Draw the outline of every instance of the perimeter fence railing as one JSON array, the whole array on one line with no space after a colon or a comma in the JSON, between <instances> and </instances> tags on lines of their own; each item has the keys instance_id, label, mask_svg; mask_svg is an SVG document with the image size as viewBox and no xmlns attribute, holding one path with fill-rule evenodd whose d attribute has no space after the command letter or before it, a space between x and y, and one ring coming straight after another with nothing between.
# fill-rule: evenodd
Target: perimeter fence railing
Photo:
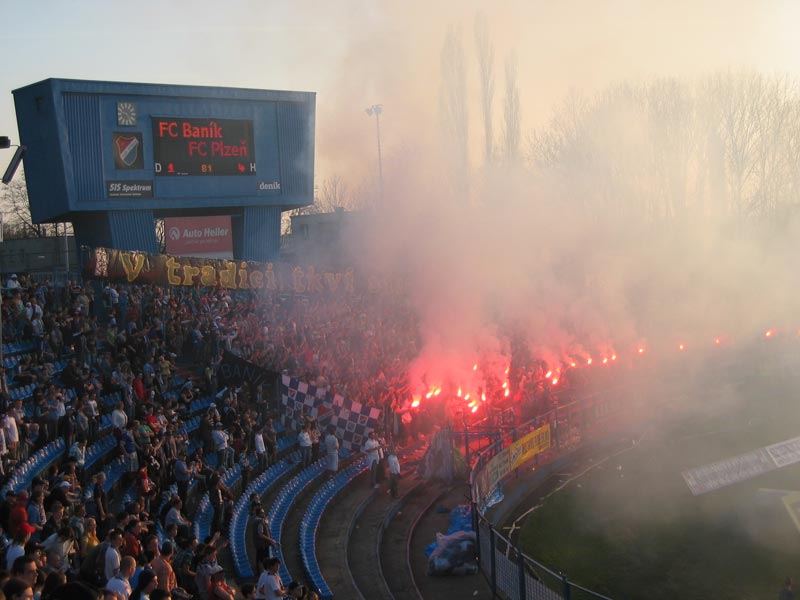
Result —
<instances>
[{"instance_id":1,"label":"perimeter fence railing","mask_svg":"<svg viewBox=\"0 0 800 600\"><path fill-rule=\"evenodd\" d=\"M512 600L612 600L607 596L588 589L570 580L566 574L525 554L517 543L500 533L487 516L487 507L497 487L526 469L562 468L581 449L592 451L590 444L618 438L610 435L622 429L641 426L641 415L651 415L661 406L669 406L670 400L686 392L677 374L684 372L682 365L676 365L676 370L662 373L657 386L647 379L649 393L645 399L641 394L647 375L635 376L617 386L608 386L605 391L580 397L553 408L508 431L472 459L470 482L480 567L491 587L494 597ZM781 348L765 349L757 356L752 350L734 355L704 368L703 379L710 387L759 374L789 372L796 373L800 362L800 347L796 340ZM783 356L781 361L775 360L775 356Z\"/></svg>"},{"instance_id":2,"label":"perimeter fence railing","mask_svg":"<svg viewBox=\"0 0 800 600\"><path fill-rule=\"evenodd\" d=\"M478 541L481 570L488 581L495 596L512 600L573 600L594 599L609 600L607 596L591 591L569 580L566 575L537 561L523 553L519 546L497 531L485 514L486 502L498 485L521 468L544 466L581 447L587 440L603 433L610 418L622 409L623 402L612 394L598 394L579 399L553 409L526 422L509 432L479 454L472 467L471 484Z\"/></svg>"},{"instance_id":3,"label":"perimeter fence railing","mask_svg":"<svg viewBox=\"0 0 800 600\"><path fill-rule=\"evenodd\" d=\"M512 600L612 600L606 596L577 584L556 568L544 564L525 554L517 543L500 533L487 516L487 505L498 486L526 469L558 468L569 463L571 455L595 442L612 439L611 434L625 428L633 432L646 421L655 418L677 398L704 393L711 389L756 377L796 377L800 370L800 344L795 334L779 340L755 340L736 351L730 351L711 360L689 360L673 363L672 370L644 371L621 378L613 385L607 379L604 391L579 397L544 412L503 434L473 459L470 475L475 530L477 535L480 568L491 587L494 597ZM703 382L701 391L694 387L699 380ZM701 368L692 373L691 368L701 364Z\"/></svg>"}]
</instances>

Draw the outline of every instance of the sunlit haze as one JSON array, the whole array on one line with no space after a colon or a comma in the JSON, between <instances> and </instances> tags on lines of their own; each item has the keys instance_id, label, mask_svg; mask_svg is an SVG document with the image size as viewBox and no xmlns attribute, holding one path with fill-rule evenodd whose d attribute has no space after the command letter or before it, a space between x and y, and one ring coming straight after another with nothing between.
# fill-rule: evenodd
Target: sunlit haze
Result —
<instances>
[{"instance_id":1,"label":"sunlit haze","mask_svg":"<svg viewBox=\"0 0 800 600\"><path fill-rule=\"evenodd\" d=\"M498 76L509 51L518 55L523 131L546 120L553 106L572 88L590 94L613 82L667 76L697 75L711 70L747 67L773 73L800 74L800 39L796 34L800 6L788 0L640 1L493 2L479 1L338 2L188 1L123 3L80 1L4 2L1 8L4 75L0 107L0 134L17 136L11 89L50 77L150 82L313 91L317 93L317 176L338 173L354 185L365 176L374 159L373 128L362 109L377 102L385 105L384 138L387 154L428 134L438 106L440 51L445 33L450 26L460 27L464 39L469 93L478 99L477 74L474 64L473 24L476 12L484 11L496 54Z\"/></svg>"},{"instance_id":2,"label":"sunlit haze","mask_svg":"<svg viewBox=\"0 0 800 600\"><path fill-rule=\"evenodd\" d=\"M729 218L783 216L797 204L796 147L796 111L800 73L800 38L795 34L800 8L790 1L426 2L405 2L77 2L5 3L2 9L5 89L0 99L0 133L16 137L11 89L50 77L316 91L316 183L337 176L362 206L375 204L377 195L375 121L364 108L380 103L385 186L384 205L357 240L358 255L370 258L365 267L388 277L401 276L419 313L424 347L411 378L442 384L482 356L503 354L509 328L528 339L535 351L553 361L587 360L596 351L634 354L643 344L679 345L752 335L767 327L797 327L791 321L798 287L790 235L774 239L759 226ZM729 150L731 99L780 119L756 141L769 168L732 170L736 161ZM486 162L476 32L479 24L492 51L494 158ZM502 156L510 74L517 73L515 160Z\"/></svg>"}]
</instances>

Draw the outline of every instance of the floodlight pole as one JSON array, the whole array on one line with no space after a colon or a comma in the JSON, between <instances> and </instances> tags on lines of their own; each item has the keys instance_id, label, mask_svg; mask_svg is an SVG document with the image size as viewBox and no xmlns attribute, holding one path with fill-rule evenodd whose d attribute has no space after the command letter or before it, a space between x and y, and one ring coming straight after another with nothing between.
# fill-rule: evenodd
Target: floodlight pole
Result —
<instances>
[{"instance_id":1,"label":"floodlight pole","mask_svg":"<svg viewBox=\"0 0 800 600\"><path fill-rule=\"evenodd\" d=\"M381 141L380 126L380 116L382 113L382 105L376 104L366 109L366 113L370 116L375 115L376 119L377 147L378 166L379 176L379 197L381 204L383 203L384 189L382 169Z\"/></svg>"}]
</instances>

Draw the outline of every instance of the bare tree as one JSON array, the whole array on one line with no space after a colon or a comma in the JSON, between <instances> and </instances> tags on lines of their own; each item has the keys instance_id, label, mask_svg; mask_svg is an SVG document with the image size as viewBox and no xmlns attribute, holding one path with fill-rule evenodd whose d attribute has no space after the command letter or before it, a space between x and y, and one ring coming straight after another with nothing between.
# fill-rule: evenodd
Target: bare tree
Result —
<instances>
[{"instance_id":1,"label":"bare tree","mask_svg":"<svg viewBox=\"0 0 800 600\"><path fill-rule=\"evenodd\" d=\"M546 127L531 136L530 156L534 164L561 184L565 198L578 199L587 210L624 213L650 220L676 220L720 216L752 216L775 218L797 209L800 186L797 164L800 160L800 87L796 81L783 77L769 77L753 72L723 72L699 81L659 80L644 84L614 86L587 103L567 102L558 109Z\"/></svg>"},{"instance_id":2,"label":"bare tree","mask_svg":"<svg viewBox=\"0 0 800 600\"><path fill-rule=\"evenodd\" d=\"M466 199L468 191L468 140L469 134L468 111L466 93L466 78L463 47L460 32L451 27L446 35L441 54L440 114L444 136L445 150L450 159L453 178L457 193Z\"/></svg>"},{"instance_id":3,"label":"bare tree","mask_svg":"<svg viewBox=\"0 0 800 600\"><path fill-rule=\"evenodd\" d=\"M349 192L347 184L337 173L325 179L320 189L315 186L315 198L313 204L282 213L281 235L288 235L291 231L291 216L328 213L338 210L350 210L355 208L353 198Z\"/></svg>"},{"instance_id":4,"label":"bare tree","mask_svg":"<svg viewBox=\"0 0 800 600\"><path fill-rule=\"evenodd\" d=\"M503 157L508 163L517 162L520 156L521 122L520 104L517 69L517 61L513 53L506 59L505 70L504 128L503 135Z\"/></svg>"},{"instance_id":5,"label":"bare tree","mask_svg":"<svg viewBox=\"0 0 800 600\"><path fill-rule=\"evenodd\" d=\"M477 12L475 20L475 36L478 64L484 137L484 159L486 164L490 164L494 157L493 107L494 97L494 47L489 40L486 17L483 12Z\"/></svg>"},{"instance_id":6,"label":"bare tree","mask_svg":"<svg viewBox=\"0 0 800 600\"><path fill-rule=\"evenodd\" d=\"M44 237L56 234L54 225L46 224L37 224L33 222L30 211L30 207L24 173L20 172L7 186L3 186L0 195L4 215L3 226L3 235L8 238L19 238Z\"/></svg>"}]
</instances>

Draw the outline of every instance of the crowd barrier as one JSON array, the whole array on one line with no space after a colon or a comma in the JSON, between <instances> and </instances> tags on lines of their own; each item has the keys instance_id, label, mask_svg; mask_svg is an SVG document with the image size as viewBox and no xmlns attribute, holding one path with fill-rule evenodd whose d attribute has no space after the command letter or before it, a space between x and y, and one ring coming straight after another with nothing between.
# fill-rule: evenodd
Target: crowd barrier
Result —
<instances>
[{"instance_id":1,"label":"crowd barrier","mask_svg":"<svg viewBox=\"0 0 800 600\"><path fill-rule=\"evenodd\" d=\"M569 580L567 575L528 556L514 543L499 532L485 514L486 505L496 485L514 476L519 468L533 464L541 475L566 467L577 449L585 449L610 438L610 434L622 428L636 426L636 419L629 414L637 412L631 398L646 402L637 391L646 382L650 391L646 403L650 414L655 406L670 404L668 399L688 393L681 373L687 363L677 363L674 370L662 370L656 384L652 372L630 373L627 382L598 393L579 398L537 416L503 435L478 455L469 472L480 567L496 596L513 600L610 600L606 596L583 587ZM729 354L717 360L703 363L703 384L712 387L756 376L771 374L796 373L800 360L800 349L793 343L789 348L778 346L762 350L752 344L745 352Z\"/></svg>"},{"instance_id":2,"label":"crowd barrier","mask_svg":"<svg viewBox=\"0 0 800 600\"><path fill-rule=\"evenodd\" d=\"M315 495L308 507L300 525L300 547L302 562L307 576L321 598L328 599L333 598L333 593L323 576L316 555L316 536L323 513L334 498L338 494L359 475L368 471L368 457L363 457L342 470L332 479L325 483Z\"/></svg>"},{"instance_id":3,"label":"crowd barrier","mask_svg":"<svg viewBox=\"0 0 800 600\"><path fill-rule=\"evenodd\" d=\"M547 412L509 431L480 454L473 465L470 477L478 543L480 567L496 596L515 600L559 600L592 599L609 600L607 597L570 582L566 575L550 568L523 553L521 549L498 531L484 514L487 500L496 486L523 465L532 461L538 466L554 464L582 445L592 434L621 409L621 404L614 401L613 396L606 397L595 395L568 403Z\"/></svg>"},{"instance_id":4,"label":"crowd barrier","mask_svg":"<svg viewBox=\"0 0 800 600\"><path fill-rule=\"evenodd\" d=\"M276 541L281 542L281 534L284 522L293 503L314 480L324 474L326 467L326 461L324 458L312 464L296 475L283 487L275 499L272 506L268 512L267 517L270 524L270 536ZM282 560L279 573L282 581L288 582L293 580L284 560ZM277 554L282 559L282 550L279 546Z\"/></svg>"}]
</instances>

